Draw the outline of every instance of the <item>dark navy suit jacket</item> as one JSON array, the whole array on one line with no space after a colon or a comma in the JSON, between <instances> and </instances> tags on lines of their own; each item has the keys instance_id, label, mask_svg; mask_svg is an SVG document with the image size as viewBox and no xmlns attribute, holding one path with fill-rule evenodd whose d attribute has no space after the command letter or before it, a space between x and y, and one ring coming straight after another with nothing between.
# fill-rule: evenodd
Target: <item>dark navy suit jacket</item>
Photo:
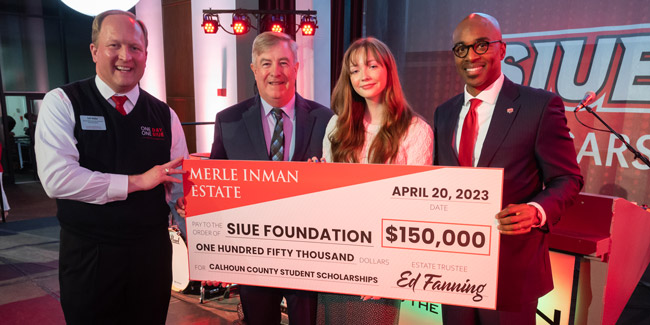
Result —
<instances>
[{"instance_id":1,"label":"dark navy suit jacket","mask_svg":"<svg viewBox=\"0 0 650 325\"><path fill-rule=\"evenodd\" d=\"M260 97L256 96L232 106L218 113L216 119L214 137L210 158L215 159L246 160L269 160L268 150L263 131L261 112L262 106ZM307 100L296 94L295 107L295 148L291 161L305 161L312 157L322 157L322 145L326 127L333 114L331 110L315 102Z\"/></svg>"},{"instance_id":2,"label":"dark navy suit jacket","mask_svg":"<svg viewBox=\"0 0 650 325\"><path fill-rule=\"evenodd\" d=\"M577 161L573 141L570 136L562 100L555 94L543 90L517 85L505 77L481 153L476 167L495 167L504 169L503 205L533 202L542 205L547 217L546 225L540 228L533 228L530 233L519 235L501 235L499 265L497 309L507 310L538 298L552 290L553 286L548 249L548 233L559 220L566 208L572 204L583 185L583 181ZM464 95L459 94L437 108L434 114L434 165L459 166L455 140L455 134Z\"/></svg>"},{"instance_id":3,"label":"dark navy suit jacket","mask_svg":"<svg viewBox=\"0 0 650 325\"><path fill-rule=\"evenodd\" d=\"M219 112L216 117L214 137L210 158L215 159L246 160L270 160L262 126L261 100L258 95ZM316 316L317 292L259 287L241 286L240 291L241 301L246 301L244 308L246 320L252 324L258 324L269 323L270 318L279 320L280 311L278 307L279 300L275 302L274 297L279 294L287 298L290 321L300 324L311 324ZM312 157L322 157L322 145L326 127L333 114L331 110L315 102L307 100L296 94L295 109L295 145L292 161L305 161Z\"/></svg>"}]
</instances>

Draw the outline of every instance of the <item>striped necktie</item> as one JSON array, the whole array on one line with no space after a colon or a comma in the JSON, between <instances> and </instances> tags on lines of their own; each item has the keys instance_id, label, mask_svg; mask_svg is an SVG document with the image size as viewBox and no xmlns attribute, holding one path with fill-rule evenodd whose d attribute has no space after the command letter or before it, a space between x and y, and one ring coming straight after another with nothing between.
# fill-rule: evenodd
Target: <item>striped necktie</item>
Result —
<instances>
[{"instance_id":1,"label":"striped necktie","mask_svg":"<svg viewBox=\"0 0 650 325\"><path fill-rule=\"evenodd\" d=\"M284 161L284 138L283 121L282 110L279 108L273 108L271 111L276 120L276 122L273 133L270 146L270 151L269 156L272 161Z\"/></svg>"}]
</instances>

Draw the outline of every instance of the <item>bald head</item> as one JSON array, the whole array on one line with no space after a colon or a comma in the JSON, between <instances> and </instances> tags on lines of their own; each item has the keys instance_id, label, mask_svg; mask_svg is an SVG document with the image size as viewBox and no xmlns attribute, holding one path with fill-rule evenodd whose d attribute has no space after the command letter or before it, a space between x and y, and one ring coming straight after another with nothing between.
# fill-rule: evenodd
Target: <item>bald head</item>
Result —
<instances>
[{"instance_id":1,"label":"bald head","mask_svg":"<svg viewBox=\"0 0 650 325\"><path fill-rule=\"evenodd\" d=\"M463 19L458 25L454 31L453 38L454 44L456 44L461 32L469 27L478 28L482 29L491 38L499 41L502 37L500 26L498 22L494 17L487 14L481 13L472 13Z\"/></svg>"},{"instance_id":2,"label":"bald head","mask_svg":"<svg viewBox=\"0 0 650 325\"><path fill-rule=\"evenodd\" d=\"M467 51L464 57L453 56L458 72L465 82L467 91L473 96L477 95L496 81L501 74L501 60L505 58L506 45L502 40L502 36L499 24L495 18L489 15L480 13L472 13L461 21L454 31L453 36L454 47L460 46L464 46ZM477 54L476 44L484 44Z\"/></svg>"},{"instance_id":3,"label":"bald head","mask_svg":"<svg viewBox=\"0 0 650 325\"><path fill-rule=\"evenodd\" d=\"M473 13L466 17L466 19L484 19L489 21L495 27L500 31L500 27L498 21L493 16L483 13Z\"/></svg>"}]
</instances>

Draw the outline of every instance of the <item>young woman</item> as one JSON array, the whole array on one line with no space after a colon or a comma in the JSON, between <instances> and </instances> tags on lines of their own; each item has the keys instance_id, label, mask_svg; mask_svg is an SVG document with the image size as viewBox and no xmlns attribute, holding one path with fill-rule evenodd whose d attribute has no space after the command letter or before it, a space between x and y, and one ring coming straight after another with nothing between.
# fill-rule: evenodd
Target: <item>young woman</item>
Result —
<instances>
[{"instance_id":1,"label":"young woman","mask_svg":"<svg viewBox=\"0 0 650 325\"><path fill-rule=\"evenodd\" d=\"M356 41L349 47L344 56L342 70L332 95L331 106L336 114L330 121L327 128L323 149L324 157L328 162L349 162L427 165L432 164L433 133L429 125L412 110L404 97L400 83L394 57L386 45L375 38L364 38Z\"/></svg>"},{"instance_id":2,"label":"young woman","mask_svg":"<svg viewBox=\"0 0 650 325\"><path fill-rule=\"evenodd\" d=\"M357 40L349 47L344 56L340 75L332 95L331 106L336 114L328 123L323 144L323 159L328 162L432 165L433 135L431 127L411 109L404 97L400 83L394 57L386 45L377 39L369 37ZM382 299L376 297L321 294L319 300L318 324L397 324L399 312L399 300Z\"/></svg>"}]
</instances>

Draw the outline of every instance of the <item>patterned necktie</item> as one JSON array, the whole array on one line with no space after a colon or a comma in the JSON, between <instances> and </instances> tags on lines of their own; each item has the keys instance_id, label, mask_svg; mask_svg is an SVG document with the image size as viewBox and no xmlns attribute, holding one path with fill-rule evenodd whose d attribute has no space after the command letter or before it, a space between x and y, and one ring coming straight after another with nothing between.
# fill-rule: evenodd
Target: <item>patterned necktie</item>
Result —
<instances>
[{"instance_id":1,"label":"patterned necktie","mask_svg":"<svg viewBox=\"0 0 650 325\"><path fill-rule=\"evenodd\" d=\"M273 108L272 113L276 120L276 122L273 133L270 146L270 151L269 156L272 161L284 161L284 137L282 109L278 108Z\"/></svg>"},{"instance_id":2,"label":"patterned necktie","mask_svg":"<svg viewBox=\"0 0 650 325\"><path fill-rule=\"evenodd\" d=\"M470 107L467 116L466 116L463 124L459 149L459 166L473 167L473 155L478 131L477 112L477 108L482 101L479 99L474 98L470 100Z\"/></svg>"},{"instance_id":3,"label":"patterned necktie","mask_svg":"<svg viewBox=\"0 0 650 325\"><path fill-rule=\"evenodd\" d=\"M124 116L127 115L127 114L124 108L124 103L126 102L127 98L127 96L121 96L115 95L111 97L112 99L115 103L115 107L118 112L122 115Z\"/></svg>"}]
</instances>

